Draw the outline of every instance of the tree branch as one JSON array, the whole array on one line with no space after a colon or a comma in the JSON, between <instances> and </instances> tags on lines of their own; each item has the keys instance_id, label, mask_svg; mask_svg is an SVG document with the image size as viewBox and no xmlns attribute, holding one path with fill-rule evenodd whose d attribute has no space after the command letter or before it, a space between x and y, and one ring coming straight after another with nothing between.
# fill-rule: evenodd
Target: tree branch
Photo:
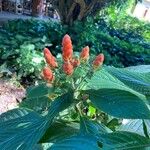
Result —
<instances>
[{"instance_id":1,"label":"tree branch","mask_svg":"<svg viewBox=\"0 0 150 150\"><path fill-rule=\"evenodd\" d=\"M82 18L83 18L86 6L86 4L84 0L76 0L76 4L77 2L80 6L80 12L78 16L78 20L82 20Z\"/></svg>"},{"instance_id":2,"label":"tree branch","mask_svg":"<svg viewBox=\"0 0 150 150\"><path fill-rule=\"evenodd\" d=\"M76 5L76 2L74 1L71 6L69 10L68 14L66 18L67 23L68 22L71 16Z\"/></svg>"}]
</instances>

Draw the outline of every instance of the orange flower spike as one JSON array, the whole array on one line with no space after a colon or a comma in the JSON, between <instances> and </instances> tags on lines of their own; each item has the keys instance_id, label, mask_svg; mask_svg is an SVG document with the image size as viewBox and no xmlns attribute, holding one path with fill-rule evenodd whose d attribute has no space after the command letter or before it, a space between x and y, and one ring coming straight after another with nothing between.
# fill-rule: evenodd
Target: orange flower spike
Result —
<instances>
[{"instance_id":1,"label":"orange flower spike","mask_svg":"<svg viewBox=\"0 0 150 150\"><path fill-rule=\"evenodd\" d=\"M72 74L74 70L72 64L69 62L65 62L63 65L63 69L64 73L68 75L72 75Z\"/></svg>"},{"instance_id":2,"label":"orange flower spike","mask_svg":"<svg viewBox=\"0 0 150 150\"><path fill-rule=\"evenodd\" d=\"M72 59L73 53L73 49L72 42L70 36L66 34L63 39L62 42L62 47L63 45L62 50L62 54L64 61L67 61Z\"/></svg>"},{"instance_id":3,"label":"orange flower spike","mask_svg":"<svg viewBox=\"0 0 150 150\"><path fill-rule=\"evenodd\" d=\"M52 55L49 49L48 48L44 48L44 58L46 54L47 55L53 56Z\"/></svg>"},{"instance_id":4,"label":"orange flower spike","mask_svg":"<svg viewBox=\"0 0 150 150\"><path fill-rule=\"evenodd\" d=\"M67 43L72 43L71 38L67 33L63 38L62 41L62 45L65 45Z\"/></svg>"},{"instance_id":5,"label":"orange flower spike","mask_svg":"<svg viewBox=\"0 0 150 150\"><path fill-rule=\"evenodd\" d=\"M46 67L43 69L43 75L45 80L51 83L55 78L53 74L53 73L50 68Z\"/></svg>"},{"instance_id":6,"label":"orange flower spike","mask_svg":"<svg viewBox=\"0 0 150 150\"><path fill-rule=\"evenodd\" d=\"M44 51L44 56L47 63L50 67L54 68L58 67L58 65L56 59L51 53L48 48L45 48Z\"/></svg>"},{"instance_id":7,"label":"orange flower spike","mask_svg":"<svg viewBox=\"0 0 150 150\"><path fill-rule=\"evenodd\" d=\"M84 48L83 48L80 54L80 59L84 61L87 61L89 57L89 47L87 46Z\"/></svg>"},{"instance_id":8,"label":"orange flower spike","mask_svg":"<svg viewBox=\"0 0 150 150\"><path fill-rule=\"evenodd\" d=\"M93 62L93 67L96 68L102 65L104 61L104 54L100 53L102 54L100 54L97 56L96 57L94 61Z\"/></svg>"},{"instance_id":9,"label":"orange flower spike","mask_svg":"<svg viewBox=\"0 0 150 150\"><path fill-rule=\"evenodd\" d=\"M53 56L51 60L51 62L50 66L53 68L59 67L58 66L58 64L55 57Z\"/></svg>"}]
</instances>

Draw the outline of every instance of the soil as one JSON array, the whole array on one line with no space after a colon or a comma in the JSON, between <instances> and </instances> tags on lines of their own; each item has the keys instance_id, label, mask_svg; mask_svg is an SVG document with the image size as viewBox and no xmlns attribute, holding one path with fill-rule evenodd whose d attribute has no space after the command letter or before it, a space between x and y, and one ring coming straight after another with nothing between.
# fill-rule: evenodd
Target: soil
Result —
<instances>
[{"instance_id":1,"label":"soil","mask_svg":"<svg viewBox=\"0 0 150 150\"><path fill-rule=\"evenodd\" d=\"M23 87L19 87L9 81L1 80L0 81L0 114L1 114L11 109L17 108L19 103L20 103L25 96L25 89Z\"/></svg>"}]
</instances>

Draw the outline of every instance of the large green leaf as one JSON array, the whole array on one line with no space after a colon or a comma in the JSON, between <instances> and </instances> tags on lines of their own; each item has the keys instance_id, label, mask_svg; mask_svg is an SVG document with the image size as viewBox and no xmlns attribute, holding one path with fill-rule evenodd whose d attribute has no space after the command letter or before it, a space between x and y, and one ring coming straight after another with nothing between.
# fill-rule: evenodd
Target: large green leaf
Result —
<instances>
[{"instance_id":1,"label":"large green leaf","mask_svg":"<svg viewBox=\"0 0 150 150\"><path fill-rule=\"evenodd\" d=\"M27 94L26 99L24 99L20 105L20 107L23 107L31 109L39 113L41 113L46 110L47 110L51 103L51 101L49 97L49 95L53 92L53 88L48 87L44 84L39 84L41 85L31 87L27 89Z\"/></svg>"},{"instance_id":2,"label":"large green leaf","mask_svg":"<svg viewBox=\"0 0 150 150\"><path fill-rule=\"evenodd\" d=\"M131 88L145 95L150 95L150 71L149 73L145 73L137 72L131 70L125 69L120 69L112 67L106 67L105 69L112 75L118 79Z\"/></svg>"},{"instance_id":3,"label":"large green leaf","mask_svg":"<svg viewBox=\"0 0 150 150\"><path fill-rule=\"evenodd\" d=\"M22 150L20 149L28 150L35 146L36 144L39 140L43 133L45 129L45 119L41 117L37 114L33 112L29 111L28 113L27 109L25 114L23 109L21 110L20 108L19 112L23 114L17 117L16 116L16 112L18 112L17 108L16 111L12 110L10 114L10 111L9 114L3 114L3 118L5 118L4 115L11 118L10 120L8 119L7 119L0 124L0 149L3 150L16 150L14 149ZM14 116L14 120L13 118Z\"/></svg>"},{"instance_id":4,"label":"large green leaf","mask_svg":"<svg viewBox=\"0 0 150 150\"><path fill-rule=\"evenodd\" d=\"M95 137L97 139L95 139L99 144L100 147L104 150L110 150L114 149L117 150L121 150L125 149L127 150L132 149L132 148L136 150L137 149L141 150L148 146L150 146L150 140L144 137L134 133L128 132L113 132L106 127L101 124L97 123L98 122L91 121L86 118L81 118L81 124L80 133L83 134L89 134Z\"/></svg>"},{"instance_id":5,"label":"large green leaf","mask_svg":"<svg viewBox=\"0 0 150 150\"><path fill-rule=\"evenodd\" d=\"M103 150L149 150L150 148L150 139L148 139L144 137L134 133L126 132L115 132L113 133L109 133L100 135L99 139L103 144Z\"/></svg>"},{"instance_id":6,"label":"large green leaf","mask_svg":"<svg viewBox=\"0 0 150 150\"><path fill-rule=\"evenodd\" d=\"M0 115L0 123L10 120L20 118L26 115L27 115L33 111L30 111L26 109L20 108L16 108L18 109L14 109Z\"/></svg>"},{"instance_id":7,"label":"large green leaf","mask_svg":"<svg viewBox=\"0 0 150 150\"><path fill-rule=\"evenodd\" d=\"M79 135L73 136L60 141L53 144L48 150L86 150L84 149L93 150L101 149L106 150L113 150L111 149L118 150L124 150L122 149L129 150L131 149L136 150L144 150L149 148L150 144L150 140L144 137L134 133L126 132L119 132L109 133L106 131L100 130L103 132L100 132L94 127L99 126L101 125L99 125L94 123L92 127L92 122L85 119L88 122L83 122L84 117L83 119L82 117L81 124L82 127ZM93 130L91 133L91 129L93 128ZM90 123L90 126L87 126L89 125ZM96 130L98 131L96 132L95 132Z\"/></svg>"},{"instance_id":8,"label":"large green leaf","mask_svg":"<svg viewBox=\"0 0 150 150\"><path fill-rule=\"evenodd\" d=\"M129 92L115 89L101 89L97 90L90 90L88 91L89 97L92 103L99 109L113 116L121 118L134 119L149 119L150 117L150 111L146 104L137 96Z\"/></svg>"},{"instance_id":9,"label":"large green leaf","mask_svg":"<svg viewBox=\"0 0 150 150\"><path fill-rule=\"evenodd\" d=\"M88 120L88 119L84 117L85 118L81 117L80 122L80 131L83 135L83 133L86 134L91 134L96 136L102 133L108 133L112 132L110 129L103 125L95 121Z\"/></svg>"},{"instance_id":10,"label":"large green leaf","mask_svg":"<svg viewBox=\"0 0 150 150\"><path fill-rule=\"evenodd\" d=\"M48 113L47 117L50 118L54 115L55 117L55 115L69 107L72 103L73 105L73 98L74 94L73 96L74 93L71 91L67 91L69 92L57 98L52 102L50 107Z\"/></svg>"},{"instance_id":11,"label":"large green leaf","mask_svg":"<svg viewBox=\"0 0 150 150\"><path fill-rule=\"evenodd\" d=\"M42 113L48 109L51 103L51 100L46 96L41 96L43 97L35 98L26 98L19 106L21 107L28 108L37 112L41 114Z\"/></svg>"},{"instance_id":12,"label":"large green leaf","mask_svg":"<svg viewBox=\"0 0 150 150\"><path fill-rule=\"evenodd\" d=\"M93 76L89 81L88 79L88 84L86 90L89 90L94 89L92 90L107 89L111 90L113 89L125 91L132 93L136 95L140 98L146 101L146 97L142 94L141 94L138 92L137 92L126 85L121 81L113 75L108 72L105 68L104 68L100 69L101 70L95 72Z\"/></svg>"},{"instance_id":13,"label":"large green leaf","mask_svg":"<svg viewBox=\"0 0 150 150\"><path fill-rule=\"evenodd\" d=\"M68 138L56 143L52 145L53 146L48 149L49 150L100 150L100 146L99 148L97 140L94 136L90 135L86 134L88 135L79 135Z\"/></svg>"},{"instance_id":14,"label":"large green leaf","mask_svg":"<svg viewBox=\"0 0 150 150\"><path fill-rule=\"evenodd\" d=\"M79 123L72 122L68 122L61 120L57 120L59 121L54 122L46 132L43 137L40 141L40 143L46 143L44 142L48 143L49 142L54 143L58 141L63 140L63 139L74 135L78 135L76 134L79 133ZM53 129L58 129L56 130Z\"/></svg>"},{"instance_id":15,"label":"large green leaf","mask_svg":"<svg viewBox=\"0 0 150 150\"><path fill-rule=\"evenodd\" d=\"M51 87L50 89L47 85L46 87L46 84L41 84L36 86L32 86L28 88L27 89L27 97L30 98L34 98L41 97L47 95L48 95L48 94L51 89Z\"/></svg>"},{"instance_id":16,"label":"large green leaf","mask_svg":"<svg viewBox=\"0 0 150 150\"><path fill-rule=\"evenodd\" d=\"M109 68L105 67L94 73L93 77L89 80L87 86L86 91L89 95L92 102L96 107L111 115L116 116L114 117L133 119L149 119L150 117L150 111L148 106L148 102L145 96L137 91L136 91L121 81L113 74L112 74L108 72Z\"/></svg>"},{"instance_id":17,"label":"large green leaf","mask_svg":"<svg viewBox=\"0 0 150 150\"><path fill-rule=\"evenodd\" d=\"M38 142L44 134L45 132L52 123L55 116L61 111L62 111L71 105L73 101L73 93L70 92L63 95L59 97L53 102L52 102L47 115L43 117L32 111L30 111L23 109L18 109L10 111L2 115L0 119L1 124L0 125L0 149L3 150L26 150L30 150L34 149L34 147Z\"/></svg>"}]
</instances>

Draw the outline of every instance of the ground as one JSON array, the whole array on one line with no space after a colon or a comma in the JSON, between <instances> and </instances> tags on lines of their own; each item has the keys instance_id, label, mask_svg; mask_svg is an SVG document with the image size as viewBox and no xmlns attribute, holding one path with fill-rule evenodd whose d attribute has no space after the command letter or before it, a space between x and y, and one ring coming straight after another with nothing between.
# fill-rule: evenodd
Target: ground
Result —
<instances>
[{"instance_id":1,"label":"ground","mask_svg":"<svg viewBox=\"0 0 150 150\"><path fill-rule=\"evenodd\" d=\"M21 101L25 96L25 89L22 87L18 87L14 84L8 81L0 80L0 104L1 102L0 107L0 114L1 114L11 109L16 108L19 102L21 102Z\"/></svg>"}]
</instances>

